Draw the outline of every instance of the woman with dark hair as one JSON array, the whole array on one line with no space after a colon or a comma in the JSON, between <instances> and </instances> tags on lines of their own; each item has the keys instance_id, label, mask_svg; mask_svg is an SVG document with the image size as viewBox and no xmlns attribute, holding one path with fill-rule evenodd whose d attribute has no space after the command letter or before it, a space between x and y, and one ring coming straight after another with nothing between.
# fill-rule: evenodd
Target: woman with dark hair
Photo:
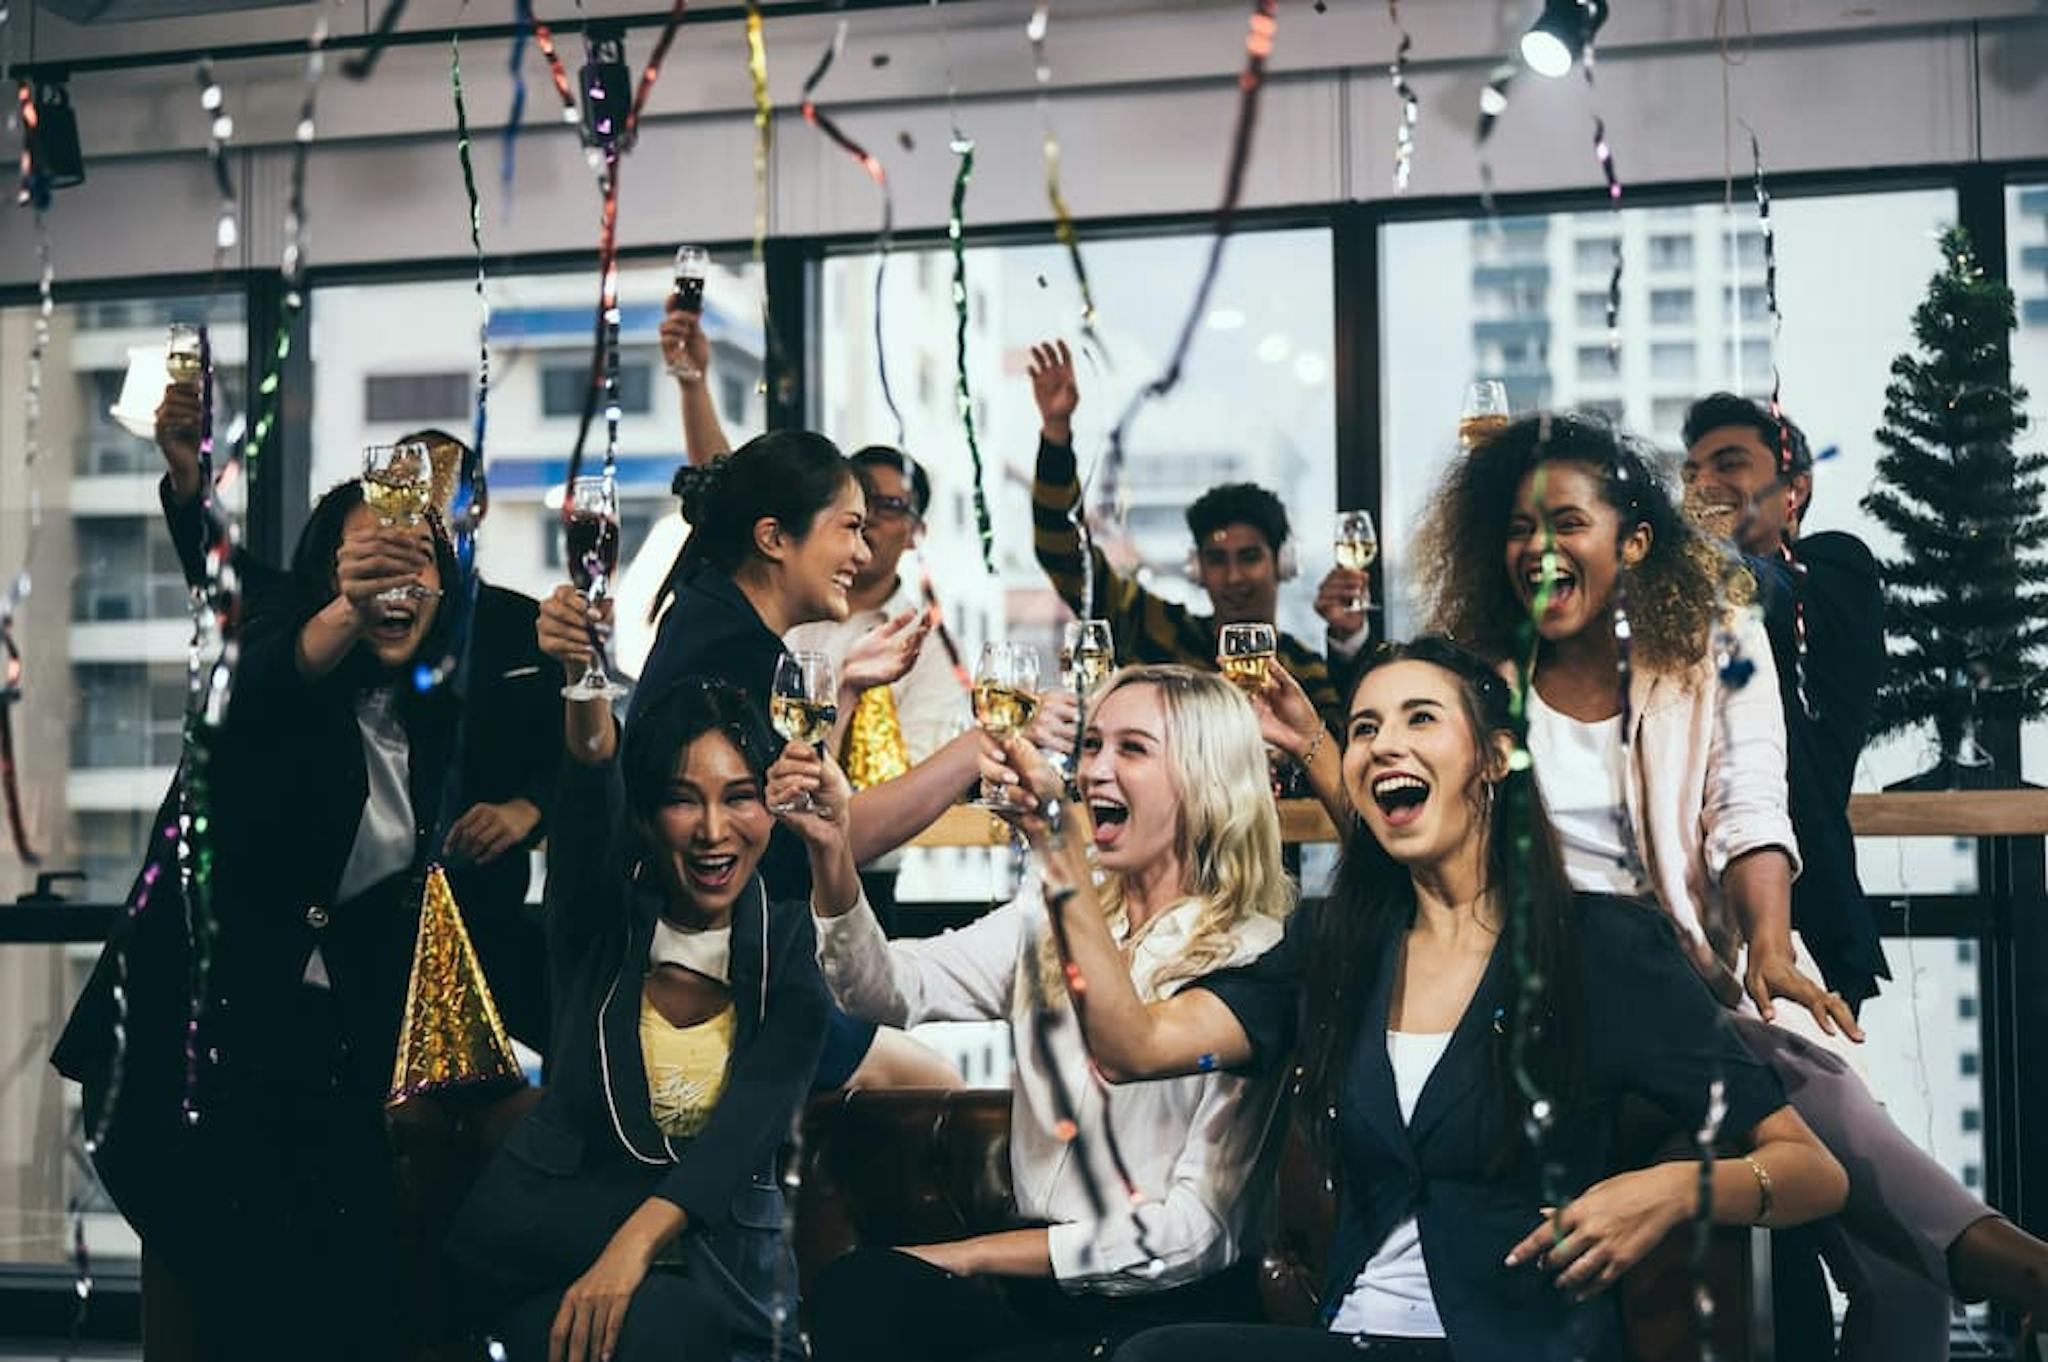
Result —
<instances>
[{"instance_id":1,"label":"woman with dark hair","mask_svg":"<svg viewBox=\"0 0 2048 1362\"><path fill-rule=\"evenodd\" d=\"M1744 1042L1779 1073L1800 1112L1852 1174L1847 1212L1820 1230L1824 1250L1851 1303L1843 1328L1844 1355L1864 1362L1945 1355L1950 1294L2002 1297L2027 1310L2048 1306L2048 1251L1975 1198L1902 1134L1842 1059L1823 1050L1839 1032L1861 1041L1851 1008L1823 985L1791 926L1790 888L1799 861L1788 805L1784 716L1769 640L1747 606L1755 583L1735 559L1682 516L1644 449L1599 419L1561 413L1522 418L1449 470L1418 535L1418 573L1436 625L1509 671L1517 658L1529 667L1528 748L1560 834L1572 884L1661 908L1709 988L1732 1010Z\"/></svg>"},{"instance_id":2,"label":"woman with dark hair","mask_svg":"<svg viewBox=\"0 0 2048 1362\"><path fill-rule=\"evenodd\" d=\"M863 535L867 505L852 467L827 438L809 432L773 431L704 467L686 467L676 476L685 517L693 528L654 607L661 625L628 712L629 728L646 701L686 674L716 677L742 691L767 726L772 683L786 632L799 624L847 616L849 587L870 554ZM856 794L848 833L858 863L864 864L914 837L956 800L977 774L979 737L970 730L904 775ZM817 1084L826 1090L848 1084L867 1056L875 1029L836 1013ZM807 860L797 836L783 830L770 841L762 872L772 895L802 899L809 891ZM956 1086L958 1080L935 1054L892 1041L866 1077ZM565 584L541 608L569 628L583 627L590 618L588 602Z\"/></svg>"},{"instance_id":3,"label":"woman with dark hair","mask_svg":"<svg viewBox=\"0 0 2048 1362\"><path fill-rule=\"evenodd\" d=\"M1696 1163L1617 1172L1612 1144L1614 1104L1624 1092L1645 1095L1689 1128L1700 1124L1714 1079L1724 1081L1726 1133L1749 1142L1750 1154L1714 1162L1711 1212L1717 1223L1794 1223L1829 1214L1841 1203L1843 1173L1789 1108L1775 1079L1740 1047L1660 918L1604 896L1573 893L1531 776L1517 766L1508 688L1486 663L1441 640L1424 640L1370 657L1352 695L1342 758L1325 744L1306 755L1358 808L1332 896L1295 914L1280 945L1249 966L1206 976L1172 997L1146 1005L1124 979L1077 849L1033 826L1063 912L1088 1043L1101 1070L1115 1082L1218 1069L1264 1071L1298 1062L1303 1111L1340 1194L1323 1304L1326 1333L1265 1326L1178 1326L1138 1336L1117 1355L1144 1360L1280 1359L1619 1358L1620 1314L1601 1294L1698 1206ZM1059 799L1058 779L1014 743L1007 751L1041 799ZM1551 1114L1539 1149L1527 1145L1522 1124L1538 1099Z\"/></svg>"},{"instance_id":4,"label":"woman with dark hair","mask_svg":"<svg viewBox=\"0 0 2048 1362\"><path fill-rule=\"evenodd\" d=\"M603 701L567 701L565 761L551 850L547 916L557 1043L547 1090L483 1174L458 1218L449 1249L481 1313L514 1362L585 1362L801 1358L778 1160L817 1066L828 1003L814 957L811 903L773 897L758 872L776 819L765 800L773 742L747 699L718 681L684 677L645 703L622 741ZM798 819L819 904L841 909L860 892L843 822ZM542 618L541 645L569 671L591 660L586 633L556 616Z\"/></svg>"}]
</instances>

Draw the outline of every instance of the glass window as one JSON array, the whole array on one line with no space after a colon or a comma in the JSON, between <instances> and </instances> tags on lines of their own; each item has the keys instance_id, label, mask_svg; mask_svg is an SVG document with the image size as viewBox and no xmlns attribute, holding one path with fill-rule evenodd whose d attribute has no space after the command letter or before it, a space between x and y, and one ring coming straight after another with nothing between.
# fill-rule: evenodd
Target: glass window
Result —
<instances>
[{"instance_id":1,"label":"glass window","mask_svg":"<svg viewBox=\"0 0 2048 1362\"><path fill-rule=\"evenodd\" d=\"M1732 237L1724 236L1722 257L1725 264L1733 263L1743 269L1762 269L1766 263L1764 239L1759 231L1743 231Z\"/></svg>"},{"instance_id":2,"label":"glass window","mask_svg":"<svg viewBox=\"0 0 2048 1362\"><path fill-rule=\"evenodd\" d=\"M1689 270L1693 267L1695 242L1693 233L1680 234L1660 234L1649 237L1649 267L1654 271L1674 271Z\"/></svg>"},{"instance_id":3,"label":"glass window","mask_svg":"<svg viewBox=\"0 0 2048 1362\"><path fill-rule=\"evenodd\" d=\"M44 516L30 565L34 587L14 625L22 653L21 698L11 714L25 821L44 871L84 870L88 882L63 891L78 900L118 904L140 867L150 825L178 761L190 616L157 499L162 462L149 436L132 434L114 419L133 351L142 351L140 420L145 428L165 382L160 359L168 323L210 320L216 360L217 429L228 432L240 421L246 344L239 293L215 299L165 296L58 305L44 361L39 457L32 474ZM88 1248L98 1266L134 1262L138 1244L94 1179L84 1153L76 1089L42 1061L99 951L96 946L0 945L0 998L6 998L20 1059L0 1075L0 1176L0 1262L59 1266L70 1261L71 1206L83 1207ZM28 501L21 392L15 382L0 397L0 575L11 576L21 564ZM0 352L19 362L34 342L36 307L0 307ZM0 857L0 897L11 899L34 888L35 875L10 850Z\"/></svg>"},{"instance_id":4,"label":"glass window","mask_svg":"<svg viewBox=\"0 0 2048 1362\"><path fill-rule=\"evenodd\" d=\"M1612 378L1620 374L1620 358L1604 344L1579 345L1576 351L1578 374L1581 379Z\"/></svg>"},{"instance_id":5,"label":"glass window","mask_svg":"<svg viewBox=\"0 0 2048 1362\"><path fill-rule=\"evenodd\" d=\"M1960 1125L1963 1132L1967 1134L1980 1132L1982 1127L1982 1114L1979 1108L1970 1107L1963 1109L1960 1113Z\"/></svg>"},{"instance_id":6,"label":"glass window","mask_svg":"<svg viewBox=\"0 0 2048 1362\"><path fill-rule=\"evenodd\" d=\"M1960 1020L1971 1020L1977 1017L1977 999L1973 996L1966 995L1958 998L1957 1003L1957 1015Z\"/></svg>"},{"instance_id":7,"label":"glass window","mask_svg":"<svg viewBox=\"0 0 2048 1362\"><path fill-rule=\"evenodd\" d=\"M1911 316L1939 262L1937 232L1956 217L1950 190L1912 191L1777 198L1774 207L1784 324L1778 347L1786 409L1804 427L1817 450L1837 450L1818 470L1809 528L1850 530L1887 556L1896 548L1860 511L1880 452L1871 433L1882 423L1883 373L1911 341ZM1656 247L1667 262L1686 257L1695 275L1685 290L1632 259L1624 276L1620 372L1605 365L1604 335L1579 325L1578 297L1593 287L1585 278L1553 297L1549 331L1563 333L1562 351L1509 379L1510 400L1518 412L1599 404L1667 447L1676 446L1687 401L1714 389L1767 392L1768 368L1750 364L1767 341L1763 286L1750 273L1732 277L1725 265L1725 221L1717 207L1655 220L1639 207L1622 209L1621 233L1629 242L1685 239L1693 245ZM1492 375L1488 342L1501 325L1474 315L1470 289L1446 288L1445 281L1476 274L1470 222L1447 221L1393 223L1381 228L1383 515L1386 525L1416 524L1445 462L1454 456L1458 407L1465 382ZM1862 839L1857 850L1865 887L1872 894L1972 892L1977 881L1974 844L1949 838ZM2048 422L2048 219L2037 215L2026 238L2042 250L2029 288L2043 299L2042 326L2016 335L2015 355L2036 394L2036 412ZM1611 210L1512 218L1570 248L1575 263L1598 262L1615 229ZM1875 790L1929 766L1926 738L1909 733L1869 747L1858 769L1858 789ZM1405 537L1389 533L1383 541L1389 633L1403 638L1420 626L1406 587ZM1655 293L1688 291L1696 298L1691 323L1629 324L1655 312ZM1667 364L1691 347L1691 380L1657 378L1655 346L1668 344ZM2037 740L2041 765L2029 777L2048 781L2048 723ZM1542 319L1526 317L1515 324L1531 331Z\"/></svg>"},{"instance_id":8,"label":"glass window","mask_svg":"<svg viewBox=\"0 0 2048 1362\"><path fill-rule=\"evenodd\" d=\"M1650 347L1651 373L1652 379L1692 381L1696 371L1695 346L1688 342L1659 342Z\"/></svg>"},{"instance_id":9,"label":"glass window","mask_svg":"<svg viewBox=\"0 0 2048 1362\"><path fill-rule=\"evenodd\" d=\"M1980 1070L1980 1057L1975 1051L1965 1051L1959 1055L1959 1073L1965 1077L1973 1077L1978 1075Z\"/></svg>"},{"instance_id":10,"label":"glass window","mask_svg":"<svg viewBox=\"0 0 2048 1362\"><path fill-rule=\"evenodd\" d=\"M2015 296L2016 326L2011 338L2012 380L2028 391L2029 426L2016 445L2018 453L2040 452L2048 425L2048 180L2009 185L2006 192L2008 280ZM2048 775L2048 720L2029 720L2022 727L2021 775L2027 781L2040 782Z\"/></svg>"},{"instance_id":11,"label":"glass window","mask_svg":"<svg viewBox=\"0 0 2048 1362\"><path fill-rule=\"evenodd\" d=\"M475 376L473 372L368 375L365 379L364 419L369 422L389 422L418 424L458 422L470 417L473 411Z\"/></svg>"},{"instance_id":12,"label":"glass window","mask_svg":"<svg viewBox=\"0 0 2048 1362\"><path fill-rule=\"evenodd\" d=\"M1650 294L1651 323L1661 325L1691 325L1694 321L1694 291L1689 289L1653 289Z\"/></svg>"},{"instance_id":13,"label":"glass window","mask_svg":"<svg viewBox=\"0 0 2048 1362\"><path fill-rule=\"evenodd\" d=\"M1580 329L1587 330L1604 328L1606 324L1606 309L1609 295L1604 291L1581 291L1576 294L1575 318Z\"/></svg>"},{"instance_id":14,"label":"glass window","mask_svg":"<svg viewBox=\"0 0 2048 1362\"><path fill-rule=\"evenodd\" d=\"M1598 274L1612 270L1615 239L1611 237L1583 237L1575 241L1573 255L1575 270L1580 274Z\"/></svg>"},{"instance_id":15,"label":"glass window","mask_svg":"<svg viewBox=\"0 0 2048 1362\"><path fill-rule=\"evenodd\" d=\"M580 272L494 275L490 280L492 377L487 456L492 508L479 540L479 559L486 577L494 583L540 597L562 578L555 518L589 373L592 305L589 279ZM369 421L351 397L370 374L463 375L460 411L437 422L466 439L474 400L474 322L427 327L410 324L420 317L475 318L473 282L453 279L435 282L328 287L315 292L310 311L315 380L312 495L358 473L361 447L406 433L409 423ZM622 561L630 566L649 539L650 527L665 518L679 527L662 551L672 553L681 531L669 485L683 454L678 390L663 370L656 333L673 277L666 261L625 265L620 270L622 412L617 461L622 507ZM714 264L706 289L705 328L713 349L713 396L735 442L762 428L762 399L756 391L764 346L758 276L750 264L729 260ZM585 452L594 469L605 435L601 412Z\"/></svg>"},{"instance_id":16,"label":"glass window","mask_svg":"<svg viewBox=\"0 0 2048 1362\"><path fill-rule=\"evenodd\" d=\"M1966 1167L1980 1165L1985 1155L1979 1121L1973 1119L1985 1103L1980 1059L1984 1042L1974 1009L1979 983L1975 963L1959 962L1947 941L1888 937L1882 942L1893 976L1879 996L1865 1003L1860 1019L1873 1041L1857 1051L1868 1086L1901 1130L1954 1176L1963 1177ZM1967 1012L1957 1005L1966 998L1974 1005Z\"/></svg>"}]
</instances>

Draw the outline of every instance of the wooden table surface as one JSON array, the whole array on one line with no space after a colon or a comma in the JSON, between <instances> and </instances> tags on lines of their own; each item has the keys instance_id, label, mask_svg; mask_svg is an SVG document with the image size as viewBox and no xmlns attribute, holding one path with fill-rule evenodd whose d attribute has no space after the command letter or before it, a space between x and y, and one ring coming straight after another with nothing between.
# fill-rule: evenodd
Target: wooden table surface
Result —
<instances>
[{"instance_id":1,"label":"wooden table surface","mask_svg":"<svg viewBox=\"0 0 2048 1362\"><path fill-rule=\"evenodd\" d=\"M1855 794L1851 797L1849 815L1858 836L2048 836L2048 790L2006 790ZM962 805L949 810L910 845L921 847L976 847L1008 844L1007 826L983 809ZM1283 839L1291 844L1335 841L1334 830L1320 805L1311 799L1281 800L1280 809Z\"/></svg>"}]
</instances>

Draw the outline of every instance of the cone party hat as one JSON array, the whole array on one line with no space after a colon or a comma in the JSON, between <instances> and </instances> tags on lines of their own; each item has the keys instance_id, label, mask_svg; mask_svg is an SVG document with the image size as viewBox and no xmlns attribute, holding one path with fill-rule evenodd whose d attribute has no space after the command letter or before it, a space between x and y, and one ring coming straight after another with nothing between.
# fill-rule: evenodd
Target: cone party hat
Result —
<instances>
[{"instance_id":1,"label":"cone party hat","mask_svg":"<svg viewBox=\"0 0 2048 1362\"><path fill-rule=\"evenodd\" d=\"M911 766L891 686L881 685L866 690L859 698L847 732L843 767L854 789L866 789L905 774Z\"/></svg>"},{"instance_id":2,"label":"cone party hat","mask_svg":"<svg viewBox=\"0 0 2048 1362\"><path fill-rule=\"evenodd\" d=\"M428 867L388 1103L395 1104L418 1095L494 1085L519 1088L525 1081L445 873L439 864Z\"/></svg>"}]
</instances>

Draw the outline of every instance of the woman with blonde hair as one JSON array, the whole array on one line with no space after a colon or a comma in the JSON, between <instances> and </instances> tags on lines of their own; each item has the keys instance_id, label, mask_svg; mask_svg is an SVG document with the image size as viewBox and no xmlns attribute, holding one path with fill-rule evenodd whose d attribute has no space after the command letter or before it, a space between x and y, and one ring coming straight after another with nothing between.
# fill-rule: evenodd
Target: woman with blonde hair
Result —
<instances>
[{"instance_id":1,"label":"woman with blonde hair","mask_svg":"<svg viewBox=\"0 0 2048 1362\"><path fill-rule=\"evenodd\" d=\"M1034 1037L1035 1009L1066 1006L1044 905L1033 876L1019 896L966 928L931 940L887 942L864 901L817 919L819 959L828 986L849 1014L902 1027L929 1020L1008 1020L1016 1051L1010 1158L1018 1212L1034 1226L941 1244L861 1249L827 1268L810 1298L811 1339L817 1361L1088 1357L1141 1329L1169 1320L1256 1318L1252 1264L1241 1261L1279 1076L1245 1078L1208 1071L1107 1095L1069 1017ZM1296 893L1281 864L1281 838L1256 719L1242 696L1220 677L1177 666L1128 667L1109 680L1089 717L1075 779L1088 808L1104 916L1140 996L1165 999L1204 973L1250 962L1279 941ZM843 776L814 757L806 771L791 749L774 800L807 788L832 806L846 801ZM1016 792L1020 781L991 740L982 766L988 778ZM1127 1199L1111 1141L1137 1194ZM1091 1210L1091 1182L1110 1209Z\"/></svg>"}]
</instances>

